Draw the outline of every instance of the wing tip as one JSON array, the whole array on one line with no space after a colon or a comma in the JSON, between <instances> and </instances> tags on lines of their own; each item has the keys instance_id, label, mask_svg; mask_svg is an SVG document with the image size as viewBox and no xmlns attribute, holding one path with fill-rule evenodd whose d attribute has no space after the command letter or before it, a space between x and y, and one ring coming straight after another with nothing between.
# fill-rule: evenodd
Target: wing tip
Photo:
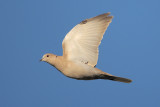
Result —
<instances>
[{"instance_id":1,"label":"wing tip","mask_svg":"<svg viewBox=\"0 0 160 107\"><path fill-rule=\"evenodd\" d=\"M101 14L92 18L86 19L80 22L80 24L85 24L89 21L91 21L95 19L99 19L100 18L101 19L106 18L110 20L114 19L113 18L113 16L108 16L112 13L110 12L102 14Z\"/></svg>"},{"instance_id":2,"label":"wing tip","mask_svg":"<svg viewBox=\"0 0 160 107\"><path fill-rule=\"evenodd\" d=\"M106 12L108 13L103 13L108 16L109 14L110 16L111 12Z\"/></svg>"}]
</instances>

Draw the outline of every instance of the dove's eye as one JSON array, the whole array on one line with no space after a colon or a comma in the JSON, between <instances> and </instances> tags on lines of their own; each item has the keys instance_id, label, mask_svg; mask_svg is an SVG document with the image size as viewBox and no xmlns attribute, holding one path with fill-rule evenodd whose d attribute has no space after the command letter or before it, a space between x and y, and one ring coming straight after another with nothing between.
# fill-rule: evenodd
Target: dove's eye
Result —
<instances>
[{"instance_id":1,"label":"dove's eye","mask_svg":"<svg viewBox=\"0 0 160 107\"><path fill-rule=\"evenodd\" d=\"M49 55L46 56L49 57Z\"/></svg>"}]
</instances>

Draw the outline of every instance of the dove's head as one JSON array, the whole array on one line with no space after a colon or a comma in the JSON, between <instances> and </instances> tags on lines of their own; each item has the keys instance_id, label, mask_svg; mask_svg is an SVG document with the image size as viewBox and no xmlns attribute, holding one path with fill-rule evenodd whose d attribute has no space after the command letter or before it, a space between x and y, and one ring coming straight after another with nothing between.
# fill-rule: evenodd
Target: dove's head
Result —
<instances>
[{"instance_id":1,"label":"dove's head","mask_svg":"<svg viewBox=\"0 0 160 107\"><path fill-rule=\"evenodd\" d=\"M46 53L48 54L43 55L42 59L39 61L44 61L48 63L53 63L57 56L53 54L50 53Z\"/></svg>"}]
</instances>

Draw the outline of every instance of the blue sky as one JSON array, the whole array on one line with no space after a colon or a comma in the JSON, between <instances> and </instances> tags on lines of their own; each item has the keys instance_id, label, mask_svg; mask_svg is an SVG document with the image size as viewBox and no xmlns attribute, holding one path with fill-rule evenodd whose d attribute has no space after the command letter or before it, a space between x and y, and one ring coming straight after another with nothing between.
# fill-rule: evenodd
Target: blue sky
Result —
<instances>
[{"instance_id":1,"label":"blue sky","mask_svg":"<svg viewBox=\"0 0 160 107\"><path fill-rule=\"evenodd\" d=\"M0 106L3 107L118 107L159 107L160 105L159 98L160 100L160 84L159 86L160 78L160 34L160 17L159 10L160 12L159 0L104 0L78 0L80 1L72 0L4 0L0 0L0 54L1 58L0 65ZM110 11L114 18L103 38L102 42L99 48L100 52L97 67L104 71L114 75L129 78L133 80L132 84L127 84L118 82L103 80L84 81L71 79L64 76L58 71L47 63L39 62L43 54L48 53L54 53L58 55L62 55L62 48L61 43L66 34L70 29L83 20Z\"/></svg>"}]
</instances>

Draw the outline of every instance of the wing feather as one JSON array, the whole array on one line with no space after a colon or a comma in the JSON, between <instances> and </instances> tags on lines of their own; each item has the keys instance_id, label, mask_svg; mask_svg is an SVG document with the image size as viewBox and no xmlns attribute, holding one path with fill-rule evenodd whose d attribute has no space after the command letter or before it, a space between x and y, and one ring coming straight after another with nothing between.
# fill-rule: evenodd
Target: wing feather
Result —
<instances>
[{"instance_id":1,"label":"wing feather","mask_svg":"<svg viewBox=\"0 0 160 107\"><path fill-rule=\"evenodd\" d=\"M83 21L79 24L74 27L66 36L64 39L62 44L63 48L63 55L69 60L71 60L85 62L93 67L97 64L98 58L98 48L100 44L103 37L104 33L111 22L113 16L109 16L110 13L106 13L89 19L87 19Z\"/></svg>"}]
</instances>

